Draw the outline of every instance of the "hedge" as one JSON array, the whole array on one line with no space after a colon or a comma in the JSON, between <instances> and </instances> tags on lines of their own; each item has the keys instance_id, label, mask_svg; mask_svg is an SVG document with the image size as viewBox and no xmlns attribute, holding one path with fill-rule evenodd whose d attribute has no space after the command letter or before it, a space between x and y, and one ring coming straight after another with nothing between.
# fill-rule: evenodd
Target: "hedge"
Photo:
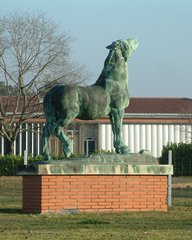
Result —
<instances>
[{"instance_id":1,"label":"hedge","mask_svg":"<svg viewBox=\"0 0 192 240\"><path fill-rule=\"evenodd\" d=\"M12 176L16 175L17 170L17 166L19 165L23 165L24 163L24 157L19 155L10 154L5 156L0 155L0 176ZM38 156L34 157L30 156L28 158L28 163L31 163L41 161L43 160L43 158L42 156Z\"/></svg>"},{"instance_id":2,"label":"hedge","mask_svg":"<svg viewBox=\"0 0 192 240\"><path fill-rule=\"evenodd\" d=\"M173 143L169 143L165 146L163 146L161 157L159 159L160 164L168 164L168 150L172 150L172 162L174 170L174 176L192 176L192 143L187 144L185 143L177 143L179 144Z\"/></svg>"},{"instance_id":3,"label":"hedge","mask_svg":"<svg viewBox=\"0 0 192 240\"><path fill-rule=\"evenodd\" d=\"M161 157L159 159L159 163L162 164L168 164L168 150L172 150L172 162L174 169L174 176L192 176L192 143L188 144L184 143L175 144L177 143L169 143L165 146L163 146ZM18 165L22 165L24 164L24 160L23 156L11 154L4 156L3 157L0 153L0 176L12 176L16 175ZM42 155L38 155L34 157L33 158L31 154L28 158L28 164L35 162L43 161L43 157ZM64 154L60 155L52 154L54 160L65 159L65 155ZM93 154L100 154L100 153L104 154L111 153L110 151L106 152L105 150L98 151L96 148ZM74 152L73 157L82 156L86 154L76 154Z\"/></svg>"},{"instance_id":4,"label":"hedge","mask_svg":"<svg viewBox=\"0 0 192 240\"><path fill-rule=\"evenodd\" d=\"M24 157L19 155L10 154L5 156L2 156L0 153L0 176L15 176L17 172L17 166L19 165L23 165L24 163ZM30 164L36 162L43 161L43 157L42 155L38 155L34 157L33 158L31 154L28 158L28 164ZM62 155L52 154L53 159L55 160L66 159L65 155L63 153ZM97 151L99 150L95 149L94 153L91 154L100 154L100 153L104 154L111 153L110 151L106 152L105 150ZM77 154L75 153L71 156L74 157L83 156L86 154Z\"/></svg>"}]
</instances>

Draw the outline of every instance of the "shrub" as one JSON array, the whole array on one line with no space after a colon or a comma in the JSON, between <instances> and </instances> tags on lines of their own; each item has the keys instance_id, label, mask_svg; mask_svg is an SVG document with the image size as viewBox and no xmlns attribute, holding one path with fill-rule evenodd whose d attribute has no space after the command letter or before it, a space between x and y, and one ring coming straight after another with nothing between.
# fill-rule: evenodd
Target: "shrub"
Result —
<instances>
[{"instance_id":1,"label":"shrub","mask_svg":"<svg viewBox=\"0 0 192 240\"><path fill-rule=\"evenodd\" d=\"M16 175L17 171L18 164L19 165L23 165L24 163L24 157L19 155L9 154L5 156L0 155L0 176L12 176ZM35 162L43 161L43 156L41 155L35 156L37 157L32 157L32 155L31 154L28 158L28 162L29 164Z\"/></svg>"},{"instance_id":2,"label":"shrub","mask_svg":"<svg viewBox=\"0 0 192 240\"><path fill-rule=\"evenodd\" d=\"M17 156L13 154L11 154L4 156L0 155L0 176L12 176L16 175L17 167L19 165L25 164L24 163L24 159L23 157L19 155Z\"/></svg>"},{"instance_id":3,"label":"shrub","mask_svg":"<svg viewBox=\"0 0 192 240\"><path fill-rule=\"evenodd\" d=\"M161 157L159 159L160 164L167 164L168 162L168 151L171 150L172 150L172 162L174 169L174 176L191 176L192 174L192 143L187 144L185 143L177 143L179 144L173 143L169 143L165 146L163 146Z\"/></svg>"},{"instance_id":4,"label":"shrub","mask_svg":"<svg viewBox=\"0 0 192 240\"><path fill-rule=\"evenodd\" d=\"M23 165L24 163L24 157L19 155L9 154L5 156L2 156L0 153L0 176L12 176L16 175L18 165ZM29 156L28 157L28 164L30 164L36 162L44 161L42 155L38 155L34 157L31 155ZM64 154L58 155L54 153L52 156L54 160L66 159L65 155ZM106 152L105 150L98 151L96 148L93 154L98 154L100 153L105 154L110 153L110 151ZM75 157L85 156L85 152L84 154L80 154L74 153L71 156L72 158Z\"/></svg>"}]
</instances>

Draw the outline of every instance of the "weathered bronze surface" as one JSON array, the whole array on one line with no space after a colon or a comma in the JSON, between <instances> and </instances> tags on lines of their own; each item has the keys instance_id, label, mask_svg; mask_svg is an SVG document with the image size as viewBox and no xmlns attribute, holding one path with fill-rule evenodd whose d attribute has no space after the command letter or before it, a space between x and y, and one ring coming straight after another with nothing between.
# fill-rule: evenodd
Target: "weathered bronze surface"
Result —
<instances>
[{"instance_id":1,"label":"weathered bronze surface","mask_svg":"<svg viewBox=\"0 0 192 240\"><path fill-rule=\"evenodd\" d=\"M173 165L160 165L157 163L157 159L151 156L143 154L99 154L97 155L93 155L86 157L75 158L66 160L48 161L40 162L28 165L19 166L18 171L18 175L74 175L79 174L90 175L100 175L104 174L115 175L164 175L173 174Z\"/></svg>"},{"instance_id":2,"label":"weathered bronze surface","mask_svg":"<svg viewBox=\"0 0 192 240\"><path fill-rule=\"evenodd\" d=\"M49 148L49 138L52 130L61 141L64 153L67 158L71 155L73 142L63 133L63 128L67 126L73 119L91 120L103 117L109 115L114 136L114 148L116 149L116 153L130 154L130 148L124 144L121 136L122 128L122 120L124 116L124 109L129 105L128 76L128 70L127 63L132 53L138 48L138 43L136 39L129 39L127 40L119 40L114 42L106 48L110 50L110 51L105 61L103 70L96 83L88 87L83 87L67 85L58 85L52 88L46 95L44 99L44 108L46 119L46 123L44 129L44 135L45 141L43 149L44 160L52 160Z\"/></svg>"}]
</instances>

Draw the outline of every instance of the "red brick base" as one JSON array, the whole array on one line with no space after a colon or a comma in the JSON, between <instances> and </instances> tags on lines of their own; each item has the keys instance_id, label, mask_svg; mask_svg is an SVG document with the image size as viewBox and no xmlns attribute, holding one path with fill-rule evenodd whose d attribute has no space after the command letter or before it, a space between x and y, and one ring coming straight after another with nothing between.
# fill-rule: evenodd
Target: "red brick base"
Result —
<instances>
[{"instance_id":1,"label":"red brick base","mask_svg":"<svg viewBox=\"0 0 192 240\"><path fill-rule=\"evenodd\" d=\"M167 205L166 201L167 197L167 176L156 175L152 176L126 175L95 175L97 176L89 175L52 175L42 176L32 175L34 176L27 175L23 177L23 212L28 213L44 213L49 212L58 213L81 212L99 212L132 211L148 211L150 210L167 211Z\"/></svg>"}]
</instances>

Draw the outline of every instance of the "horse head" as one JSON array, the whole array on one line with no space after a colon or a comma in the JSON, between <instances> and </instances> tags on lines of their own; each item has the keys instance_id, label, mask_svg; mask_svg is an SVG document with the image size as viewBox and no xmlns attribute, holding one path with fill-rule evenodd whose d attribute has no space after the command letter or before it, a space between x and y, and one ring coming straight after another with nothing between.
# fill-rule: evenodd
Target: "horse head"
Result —
<instances>
[{"instance_id":1,"label":"horse head","mask_svg":"<svg viewBox=\"0 0 192 240\"><path fill-rule=\"evenodd\" d=\"M122 56L123 56L125 61L128 61L129 60L132 53L133 52L137 49L138 45L137 39L129 39L125 40L119 40L115 41L110 45L105 48L112 50L110 51L119 51L117 50L121 51Z\"/></svg>"},{"instance_id":2,"label":"horse head","mask_svg":"<svg viewBox=\"0 0 192 240\"><path fill-rule=\"evenodd\" d=\"M110 79L108 78L115 79L117 82L119 79L122 80L122 78L119 78L119 73L120 75L125 77L123 79L128 81L128 76L127 72L128 72L127 66L127 62L129 59L132 53L133 52L137 49L138 45L138 43L136 39L129 39L125 40L119 40L115 41L110 45L106 47L106 48L110 50L110 51L104 63L104 67L100 75L95 84L105 86L106 79Z\"/></svg>"}]
</instances>

